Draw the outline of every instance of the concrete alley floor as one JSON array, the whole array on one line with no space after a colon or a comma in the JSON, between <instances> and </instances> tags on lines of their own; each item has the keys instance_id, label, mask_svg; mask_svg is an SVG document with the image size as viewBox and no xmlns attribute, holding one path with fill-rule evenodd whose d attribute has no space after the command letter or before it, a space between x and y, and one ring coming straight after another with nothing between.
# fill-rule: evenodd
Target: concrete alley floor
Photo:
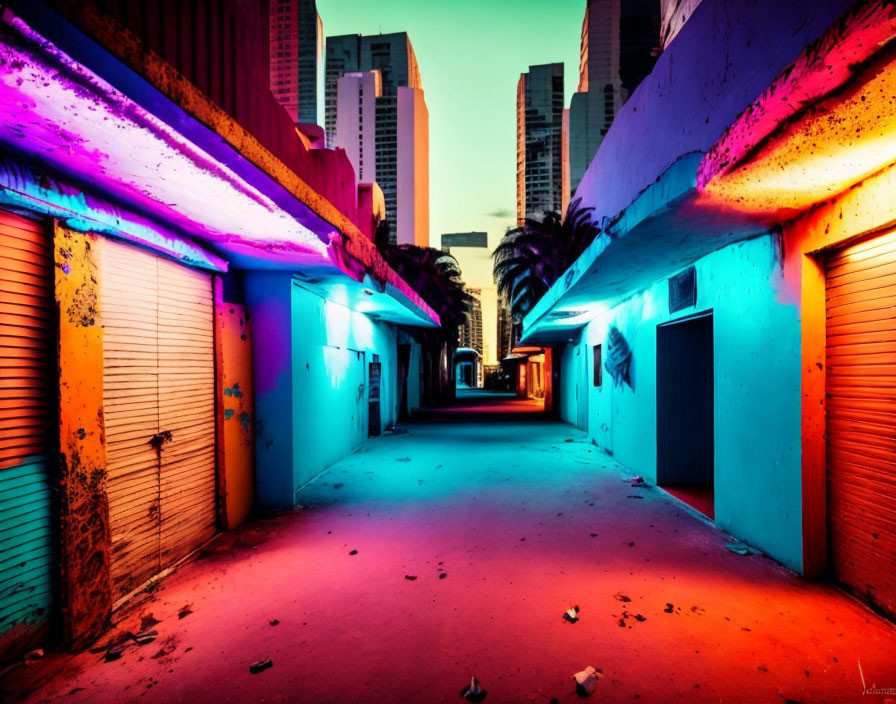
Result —
<instances>
[{"instance_id":1,"label":"concrete alley floor","mask_svg":"<svg viewBox=\"0 0 896 704\"><path fill-rule=\"evenodd\" d=\"M114 642L121 633L156 630L156 640L141 647L130 640L120 659L105 663L103 653L56 654L10 673L0 685L9 697L34 702L455 702L473 673L488 691L487 702L576 702L572 674L590 665L602 671L593 702L811 702L886 701L882 695L863 695L859 661L867 687L896 687L896 628L830 586L808 583L764 557L735 555L724 547L729 537L656 488L632 488L624 469L571 426L545 420L531 402L467 392L452 410L431 412L399 433L376 438L323 474L300 493L301 511L255 522L219 537L198 556L116 613L116 626L98 645ZM249 664L270 657L273 667L250 674ZM568 624L561 614L578 604L580 621Z\"/></svg>"}]
</instances>

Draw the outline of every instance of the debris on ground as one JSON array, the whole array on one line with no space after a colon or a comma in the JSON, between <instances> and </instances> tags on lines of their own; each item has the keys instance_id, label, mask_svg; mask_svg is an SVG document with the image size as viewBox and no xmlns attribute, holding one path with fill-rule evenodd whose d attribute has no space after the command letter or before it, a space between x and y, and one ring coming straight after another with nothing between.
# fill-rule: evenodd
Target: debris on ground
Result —
<instances>
[{"instance_id":1,"label":"debris on ground","mask_svg":"<svg viewBox=\"0 0 896 704\"><path fill-rule=\"evenodd\" d=\"M570 443L574 442L574 439L572 438L569 438L565 439L565 441L566 443Z\"/></svg>"},{"instance_id":2,"label":"debris on ground","mask_svg":"<svg viewBox=\"0 0 896 704\"><path fill-rule=\"evenodd\" d=\"M411 581L415 581L418 577L415 575L406 574L404 577L405 580Z\"/></svg>"},{"instance_id":3,"label":"debris on ground","mask_svg":"<svg viewBox=\"0 0 896 704\"><path fill-rule=\"evenodd\" d=\"M470 684L464 687L461 691L460 696L468 701L475 702L481 702L487 697L487 691L481 687L481 683L472 675Z\"/></svg>"},{"instance_id":4,"label":"debris on ground","mask_svg":"<svg viewBox=\"0 0 896 704\"><path fill-rule=\"evenodd\" d=\"M26 665L41 659L44 657L45 653L43 649L35 649L30 651L24 655L24 661Z\"/></svg>"},{"instance_id":5,"label":"debris on ground","mask_svg":"<svg viewBox=\"0 0 896 704\"><path fill-rule=\"evenodd\" d=\"M443 572L439 574L439 579L445 579L447 576L447 574Z\"/></svg>"},{"instance_id":6,"label":"debris on ground","mask_svg":"<svg viewBox=\"0 0 896 704\"><path fill-rule=\"evenodd\" d=\"M630 479L631 486L636 487L646 487L648 486L642 476L635 476Z\"/></svg>"},{"instance_id":7,"label":"debris on ground","mask_svg":"<svg viewBox=\"0 0 896 704\"><path fill-rule=\"evenodd\" d=\"M257 661L249 665L249 671L253 674L257 674L273 666L272 660L268 659L264 660Z\"/></svg>"},{"instance_id":8,"label":"debris on ground","mask_svg":"<svg viewBox=\"0 0 896 704\"><path fill-rule=\"evenodd\" d=\"M639 613L634 615L634 617L637 621L642 622L647 621L646 617Z\"/></svg>"},{"instance_id":9,"label":"debris on ground","mask_svg":"<svg viewBox=\"0 0 896 704\"><path fill-rule=\"evenodd\" d=\"M110 645L106 650L104 657L104 662L112 662L117 660L121 658L124 650L125 649L123 645Z\"/></svg>"},{"instance_id":10,"label":"debris on ground","mask_svg":"<svg viewBox=\"0 0 896 704\"><path fill-rule=\"evenodd\" d=\"M145 632L151 629L156 625L161 622L159 619L154 618L153 614L151 613L141 617L140 632Z\"/></svg>"},{"instance_id":11,"label":"debris on ground","mask_svg":"<svg viewBox=\"0 0 896 704\"><path fill-rule=\"evenodd\" d=\"M178 619L182 619L189 615L193 613L191 609L189 604L184 606L179 610L178 615Z\"/></svg>"},{"instance_id":12,"label":"debris on ground","mask_svg":"<svg viewBox=\"0 0 896 704\"><path fill-rule=\"evenodd\" d=\"M627 498L634 499L642 499L645 498L641 495L627 495Z\"/></svg>"},{"instance_id":13,"label":"debris on ground","mask_svg":"<svg viewBox=\"0 0 896 704\"><path fill-rule=\"evenodd\" d=\"M579 697L584 698L589 696L594 693L598 679L602 674L592 666L588 666L583 670L572 675L576 685L576 692Z\"/></svg>"},{"instance_id":14,"label":"debris on ground","mask_svg":"<svg viewBox=\"0 0 896 704\"><path fill-rule=\"evenodd\" d=\"M761 555L762 553L755 548L740 541L734 541L726 544L726 548L730 551L742 555Z\"/></svg>"},{"instance_id":15,"label":"debris on ground","mask_svg":"<svg viewBox=\"0 0 896 704\"><path fill-rule=\"evenodd\" d=\"M405 463L411 461L411 458L409 457L402 457L400 458L396 458L396 461Z\"/></svg>"},{"instance_id":16,"label":"debris on ground","mask_svg":"<svg viewBox=\"0 0 896 704\"><path fill-rule=\"evenodd\" d=\"M277 619L273 619L269 621L269 624L272 626L276 626L279 624L279 620Z\"/></svg>"},{"instance_id":17,"label":"debris on ground","mask_svg":"<svg viewBox=\"0 0 896 704\"><path fill-rule=\"evenodd\" d=\"M349 552L350 557L351 556L353 556L359 553L358 552L355 548Z\"/></svg>"},{"instance_id":18,"label":"debris on ground","mask_svg":"<svg viewBox=\"0 0 896 704\"><path fill-rule=\"evenodd\" d=\"M158 632L154 630L143 632L131 636L136 644L141 646L146 645L152 642L156 639Z\"/></svg>"},{"instance_id":19,"label":"debris on ground","mask_svg":"<svg viewBox=\"0 0 896 704\"><path fill-rule=\"evenodd\" d=\"M673 613L674 611L674 605L671 603L666 602L666 607L664 610L665 613Z\"/></svg>"},{"instance_id":20,"label":"debris on ground","mask_svg":"<svg viewBox=\"0 0 896 704\"><path fill-rule=\"evenodd\" d=\"M578 614L580 610L579 606L575 605L567 610L563 615L563 618L567 621L571 623L576 623L579 619Z\"/></svg>"},{"instance_id":21,"label":"debris on ground","mask_svg":"<svg viewBox=\"0 0 896 704\"><path fill-rule=\"evenodd\" d=\"M616 599L622 602L631 602L631 598L626 595L621 593L622 592L618 592L615 596Z\"/></svg>"}]
</instances>

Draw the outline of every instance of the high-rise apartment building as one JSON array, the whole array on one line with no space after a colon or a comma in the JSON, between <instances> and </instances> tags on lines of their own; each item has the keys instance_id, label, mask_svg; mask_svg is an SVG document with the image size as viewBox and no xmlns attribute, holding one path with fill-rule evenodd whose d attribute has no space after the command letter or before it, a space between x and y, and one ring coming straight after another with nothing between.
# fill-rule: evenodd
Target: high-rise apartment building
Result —
<instances>
[{"instance_id":1,"label":"high-rise apartment building","mask_svg":"<svg viewBox=\"0 0 896 704\"><path fill-rule=\"evenodd\" d=\"M377 173L376 166L376 99L381 96L381 77L378 71L347 73L338 79L337 92L337 101L341 108L336 121L336 145L344 149L354 169L359 182L375 182Z\"/></svg>"},{"instance_id":2,"label":"high-rise apartment building","mask_svg":"<svg viewBox=\"0 0 896 704\"><path fill-rule=\"evenodd\" d=\"M640 82L652 69L659 52L659 0L588 0L582 27L580 54L580 78L577 92L572 96L569 111L569 193L574 193L619 110Z\"/></svg>"},{"instance_id":3,"label":"high-rise apartment building","mask_svg":"<svg viewBox=\"0 0 896 704\"><path fill-rule=\"evenodd\" d=\"M417 244L423 246L429 245L429 158L428 115L423 94L419 70L413 48L406 32L374 36L346 35L326 38L325 123L328 145L349 148L345 142L340 141L338 127L339 115L342 110L339 101L339 80L346 74L378 71L380 76L380 93L375 100L375 180L382 190L386 205L386 216L392 225L390 237L393 242Z\"/></svg>"},{"instance_id":4,"label":"high-rise apartment building","mask_svg":"<svg viewBox=\"0 0 896 704\"><path fill-rule=\"evenodd\" d=\"M483 327L481 297L481 290L474 288L467 288L466 290L473 298L467 320L459 329L459 340L458 344L459 348L467 348L476 350L479 354L481 360L483 357Z\"/></svg>"},{"instance_id":5,"label":"high-rise apartment building","mask_svg":"<svg viewBox=\"0 0 896 704\"><path fill-rule=\"evenodd\" d=\"M413 244L423 247L429 247L429 116L422 89L408 86L399 86L397 90L396 113L395 161L396 165L394 207L396 230L396 242ZM378 144L383 160L388 164L392 158L390 142L383 141ZM384 183L377 178L382 188ZM387 199L387 218L389 204Z\"/></svg>"},{"instance_id":6,"label":"high-rise apartment building","mask_svg":"<svg viewBox=\"0 0 896 704\"><path fill-rule=\"evenodd\" d=\"M517 94L517 217L520 224L525 217L541 217L547 211L560 211L564 200L563 188L564 174L563 123L564 99L562 63L529 66L529 72L521 74L518 84Z\"/></svg>"},{"instance_id":7,"label":"high-rise apartment building","mask_svg":"<svg viewBox=\"0 0 896 704\"><path fill-rule=\"evenodd\" d=\"M269 32L270 88L276 99L286 108L295 123L323 124L324 114L324 72L323 49L324 44L323 27L314 0L271 0L269 7Z\"/></svg>"}]
</instances>

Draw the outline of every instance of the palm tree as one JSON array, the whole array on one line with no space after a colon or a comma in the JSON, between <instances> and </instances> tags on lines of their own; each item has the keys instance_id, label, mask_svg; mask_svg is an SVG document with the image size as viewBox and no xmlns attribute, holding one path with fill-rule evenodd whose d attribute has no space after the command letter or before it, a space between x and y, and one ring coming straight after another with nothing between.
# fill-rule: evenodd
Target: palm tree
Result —
<instances>
[{"instance_id":1,"label":"palm tree","mask_svg":"<svg viewBox=\"0 0 896 704\"><path fill-rule=\"evenodd\" d=\"M554 211L546 212L541 221L527 218L522 226L509 230L495 251L493 270L499 292L509 303L514 320L520 321L534 306L537 302L586 249L602 230L590 217L593 207L581 208L581 198L576 198L570 203L564 219Z\"/></svg>"},{"instance_id":2,"label":"palm tree","mask_svg":"<svg viewBox=\"0 0 896 704\"><path fill-rule=\"evenodd\" d=\"M472 302L472 297L464 288L459 265L453 255L431 247L423 247L407 244L389 244L382 248L383 258L440 317L443 331L450 336L456 337L458 327L465 322Z\"/></svg>"},{"instance_id":3,"label":"palm tree","mask_svg":"<svg viewBox=\"0 0 896 704\"><path fill-rule=\"evenodd\" d=\"M465 290L458 261L451 255L438 249L405 244L400 245L388 244L381 238L378 245L385 260L440 317L441 328L419 334L423 349L424 377L424 404L431 405L447 402L454 398L453 358L458 344L458 328L465 323L472 304L472 296Z\"/></svg>"}]
</instances>

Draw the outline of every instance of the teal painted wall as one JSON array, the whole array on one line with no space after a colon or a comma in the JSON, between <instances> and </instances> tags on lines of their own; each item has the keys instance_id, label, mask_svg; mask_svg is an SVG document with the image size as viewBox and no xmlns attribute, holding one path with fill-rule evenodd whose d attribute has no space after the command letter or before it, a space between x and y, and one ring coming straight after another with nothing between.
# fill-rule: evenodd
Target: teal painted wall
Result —
<instances>
[{"instance_id":1,"label":"teal painted wall","mask_svg":"<svg viewBox=\"0 0 896 704\"><path fill-rule=\"evenodd\" d=\"M340 304L327 300L299 286L293 286L293 415L296 420L293 429L293 441L296 449L295 480L298 487L366 441L368 428L368 366L378 354L381 365L381 427L385 428L396 421L397 335L393 327L377 322Z\"/></svg>"},{"instance_id":2,"label":"teal painted wall","mask_svg":"<svg viewBox=\"0 0 896 704\"><path fill-rule=\"evenodd\" d=\"M559 356L560 372L560 399L559 406L561 419L584 430L588 429L588 411L590 404L589 398L592 368L589 349L580 333L576 333L576 337L568 341Z\"/></svg>"},{"instance_id":3,"label":"teal painted wall","mask_svg":"<svg viewBox=\"0 0 896 704\"><path fill-rule=\"evenodd\" d=\"M52 516L54 508L53 495L50 483L50 463L47 457L31 457L20 465L0 469L0 653L17 654L21 648L29 647L46 632L53 600L54 549Z\"/></svg>"},{"instance_id":4,"label":"teal painted wall","mask_svg":"<svg viewBox=\"0 0 896 704\"><path fill-rule=\"evenodd\" d=\"M397 373L397 334L394 327L375 321L332 300L328 300L292 282L290 275L277 272L251 272L246 275L246 298L253 320L253 363L255 374L257 431L256 444L256 480L259 505L266 508L293 507L297 489L368 439L369 362L381 362L381 428L394 424L397 417L396 381Z\"/></svg>"},{"instance_id":5,"label":"teal painted wall","mask_svg":"<svg viewBox=\"0 0 896 704\"><path fill-rule=\"evenodd\" d=\"M668 282L661 280L590 322L583 334L588 358L594 344L605 344L608 326L613 323L623 334L633 350L632 376L634 391L627 386L615 387L605 371L602 388L589 387L588 435L630 469L654 484L656 477L656 326L662 323L712 309L714 330L715 478L715 520L722 528L753 544L798 572L802 567L800 420L800 327L797 307L777 301L776 293L782 283L777 239L769 235L719 250L697 262L697 306L668 314ZM564 419L577 416L578 410L564 409ZM576 362L565 354L563 372Z\"/></svg>"}]
</instances>

